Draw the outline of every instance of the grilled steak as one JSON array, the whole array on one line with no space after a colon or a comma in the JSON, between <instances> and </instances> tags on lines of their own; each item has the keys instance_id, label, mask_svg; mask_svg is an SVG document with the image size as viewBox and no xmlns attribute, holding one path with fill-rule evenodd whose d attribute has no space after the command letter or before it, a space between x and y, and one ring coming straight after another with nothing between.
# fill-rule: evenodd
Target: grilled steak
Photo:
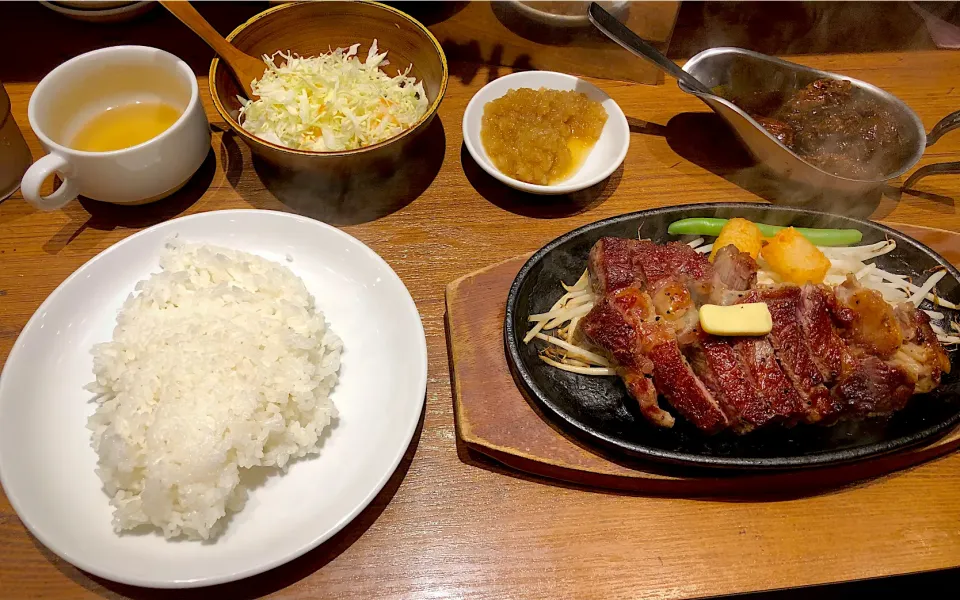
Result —
<instances>
[{"instance_id":1,"label":"grilled steak","mask_svg":"<svg viewBox=\"0 0 960 600\"><path fill-rule=\"evenodd\" d=\"M708 277L711 271L709 263L686 245L658 246L649 242L603 238L591 250L588 267L602 297L581 322L582 330L593 343L610 352L616 362L618 371L629 387L636 384L640 376L653 375L653 386L686 418L705 431L716 431L727 426L728 420L712 395L692 371L677 342L677 331L690 327L690 317L696 317L696 310L685 287L663 268L666 263L680 276ZM654 395L636 396L642 413L658 425L672 427L673 419L658 406ZM626 275L626 264L642 266L633 277ZM644 288L652 283L655 289L653 298ZM644 394L651 391L644 386Z\"/></svg>"},{"instance_id":2,"label":"grilled steak","mask_svg":"<svg viewBox=\"0 0 960 600\"><path fill-rule=\"evenodd\" d=\"M653 364L641 347L641 328L648 307L643 306L643 293L635 288L624 288L620 294L602 297L591 311L581 322L582 331L597 345L608 350L617 366L617 370L632 397L636 399L642 415L656 425L670 428L674 423L674 416L658 407L657 392L652 382ZM632 296L636 302L635 306L629 306L628 300Z\"/></svg>"},{"instance_id":3,"label":"grilled steak","mask_svg":"<svg viewBox=\"0 0 960 600\"><path fill-rule=\"evenodd\" d=\"M768 337L775 350L781 366L799 393L805 407L803 419L809 422L816 422L824 418L830 418L839 413L840 409L823 384L824 380L804 339L804 335L800 322L800 288L792 285L753 291L745 298L744 302L766 302L773 321L773 329Z\"/></svg>"},{"instance_id":4,"label":"grilled steak","mask_svg":"<svg viewBox=\"0 0 960 600\"><path fill-rule=\"evenodd\" d=\"M756 286L758 266L755 260L748 254L740 251L732 244L718 250L714 258L714 275L712 283L715 292L722 292L727 290L738 291L750 290ZM724 304L720 302L713 302L719 304Z\"/></svg>"},{"instance_id":5,"label":"grilled steak","mask_svg":"<svg viewBox=\"0 0 960 600\"><path fill-rule=\"evenodd\" d=\"M729 424L729 420L717 401L703 383L693 372L688 362L681 353L676 341L659 345L650 350L649 354L654 364L654 383L657 388L669 401L686 419L705 432L712 433L724 428Z\"/></svg>"},{"instance_id":6,"label":"grilled steak","mask_svg":"<svg viewBox=\"0 0 960 600\"><path fill-rule=\"evenodd\" d=\"M849 371L852 367L850 354L842 340L835 330L830 313L834 299L831 291L822 286L807 284L801 291L800 319L808 346L824 380L828 384L836 380L845 369Z\"/></svg>"},{"instance_id":7,"label":"grilled steak","mask_svg":"<svg viewBox=\"0 0 960 600\"><path fill-rule=\"evenodd\" d=\"M618 372L630 393L637 401L643 416L658 426L673 427L674 417L659 407L656 390L651 379L654 369L652 361L647 357L644 346L650 342L645 325L656 317L650 297L643 289L645 282L637 251L639 241L616 238L603 238L596 243L590 252L588 266L593 287L600 297L591 311L581 320L580 329L595 344L608 351L616 364Z\"/></svg>"},{"instance_id":8,"label":"grilled steak","mask_svg":"<svg viewBox=\"0 0 960 600\"><path fill-rule=\"evenodd\" d=\"M713 266L703 254L698 253L686 244L678 242L671 242L661 245L648 240L637 241L637 252L644 275L649 284L653 284L663 279L692 280L696 282L709 281L713 274Z\"/></svg>"},{"instance_id":9,"label":"grilled steak","mask_svg":"<svg viewBox=\"0 0 960 600\"><path fill-rule=\"evenodd\" d=\"M928 315L909 304L900 304L894 310L904 343L898 349L889 362L894 365L908 372L915 383L917 393L929 392L939 385L942 374L950 372L950 361L931 327Z\"/></svg>"},{"instance_id":10,"label":"grilled steak","mask_svg":"<svg viewBox=\"0 0 960 600\"><path fill-rule=\"evenodd\" d=\"M690 336L698 330L699 320L698 311L693 299L691 292L687 285L675 279L661 279L649 287L654 309L663 322L671 328L681 344L686 345L692 341Z\"/></svg>"},{"instance_id":11,"label":"grilled steak","mask_svg":"<svg viewBox=\"0 0 960 600\"><path fill-rule=\"evenodd\" d=\"M951 367L947 356L937 339L926 314L907 303L892 308L877 292L863 288L853 276L835 289L819 285L756 286L757 262L731 245L718 251L712 265L704 255L681 243L659 245L649 241L603 238L591 249L588 266L597 300L592 311L581 320L580 330L595 345L608 352L629 393L638 401L642 415L657 426L672 427L676 418L658 404L658 395L664 397L673 409L701 430L711 433L728 428L740 434L771 424L830 423L845 417L862 417L890 413L903 407L912 394L933 390ZM726 338L708 335L699 328L698 305L709 302L719 304L762 302L768 306L774 324L770 335Z\"/></svg>"},{"instance_id":12,"label":"grilled steak","mask_svg":"<svg viewBox=\"0 0 960 600\"><path fill-rule=\"evenodd\" d=\"M891 413L902 408L916 389L909 373L870 355L859 362L853 371L838 382L833 393L844 402L848 416L865 417Z\"/></svg>"},{"instance_id":13,"label":"grilled steak","mask_svg":"<svg viewBox=\"0 0 960 600\"><path fill-rule=\"evenodd\" d=\"M859 351L882 358L890 357L902 344L903 338L900 326L891 307L878 292L863 288L851 274L845 282L835 288L834 320L840 324L841 333L851 347Z\"/></svg>"},{"instance_id":14,"label":"grilled steak","mask_svg":"<svg viewBox=\"0 0 960 600\"><path fill-rule=\"evenodd\" d=\"M758 382L748 368L740 350L736 349L725 339L707 334L701 331L696 343L689 348L688 356L694 371L701 379L720 404L731 423L734 430L741 434L774 421L778 416L773 409L770 395L766 393L765 381ZM779 400L777 395L773 394L774 399ZM772 348L769 357L772 359Z\"/></svg>"},{"instance_id":15,"label":"grilled steak","mask_svg":"<svg viewBox=\"0 0 960 600\"><path fill-rule=\"evenodd\" d=\"M774 348L766 337L742 337L735 340L732 344L746 370L747 375L758 394L756 413L762 416L757 426L772 422L794 423L806 416L807 408L805 402L782 369L775 356ZM763 406L766 411L760 411Z\"/></svg>"},{"instance_id":16,"label":"grilled steak","mask_svg":"<svg viewBox=\"0 0 960 600\"><path fill-rule=\"evenodd\" d=\"M599 295L612 293L624 287L633 286L641 288L645 285L641 260L644 258L638 251L640 244L637 240L610 237L601 239L592 247L588 260L588 267L594 291Z\"/></svg>"}]
</instances>

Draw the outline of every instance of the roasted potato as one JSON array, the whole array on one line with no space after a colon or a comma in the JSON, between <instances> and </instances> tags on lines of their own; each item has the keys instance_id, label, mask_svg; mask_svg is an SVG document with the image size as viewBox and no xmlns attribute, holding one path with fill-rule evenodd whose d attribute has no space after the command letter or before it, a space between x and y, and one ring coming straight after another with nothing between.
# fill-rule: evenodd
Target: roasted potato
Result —
<instances>
[{"instance_id":1,"label":"roasted potato","mask_svg":"<svg viewBox=\"0 0 960 600\"><path fill-rule=\"evenodd\" d=\"M760 254L770 267L774 271L785 281L801 285L808 282L817 283L822 283L827 272L831 265L830 261L821 251L794 228L790 227L782 230L764 244Z\"/></svg>"},{"instance_id":2,"label":"roasted potato","mask_svg":"<svg viewBox=\"0 0 960 600\"><path fill-rule=\"evenodd\" d=\"M712 248L709 259L712 263L717 252L722 248L732 244L740 251L748 253L755 259L760 255L762 241L762 235L759 228L751 221L741 218L732 218L722 228Z\"/></svg>"}]
</instances>

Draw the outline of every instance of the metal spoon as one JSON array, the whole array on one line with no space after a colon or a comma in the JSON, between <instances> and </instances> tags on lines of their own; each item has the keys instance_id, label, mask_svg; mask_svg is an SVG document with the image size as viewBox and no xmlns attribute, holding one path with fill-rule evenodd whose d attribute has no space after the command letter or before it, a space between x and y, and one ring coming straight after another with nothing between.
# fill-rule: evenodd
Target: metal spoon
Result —
<instances>
[{"instance_id":1,"label":"metal spoon","mask_svg":"<svg viewBox=\"0 0 960 600\"><path fill-rule=\"evenodd\" d=\"M233 74L248 99L255 100L259 97L253 93L251 85L253 80L258 79L263 75L266 67L263 61L246 54L225 40L196 10L189 2L182 1L160 0L160 4L206 42L219 56Z\"/></svg>"},{"instance_id":2,"label":"metal spoon","mask_svg":"<svg viewBox=\"0 0 960 600\"><path fill-rule=\"evenodd\" d=\"M592 2L588 10L588 18L592 24L609 38L637 56L647 60L668 74L682 82L690 88L704 94L715 95L710 89L628 28L603 8L597 2Z\"/></svg>"}]
</instances>

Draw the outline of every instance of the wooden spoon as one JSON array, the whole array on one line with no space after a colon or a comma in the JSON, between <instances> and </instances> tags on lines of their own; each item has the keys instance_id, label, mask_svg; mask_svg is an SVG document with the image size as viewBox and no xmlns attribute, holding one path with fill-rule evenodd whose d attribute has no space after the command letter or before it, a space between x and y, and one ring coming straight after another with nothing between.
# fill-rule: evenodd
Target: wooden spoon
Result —
<instances>
[{"instance_id":1,"label":"wooden spoon","mask_svg":"<svg viewBox=\"0 0 960 600\"><path fill-rule=\"evenodd\" d=\"M228 42L203 18L189 2L183 1L161 0L159 3L206 42L219 56L234 75L248 99L256 101L257 97L253 92L251 86L252 81L261 77L264 73L266 66L264 62L241 51Z\"/></svg>"}]
</instances>

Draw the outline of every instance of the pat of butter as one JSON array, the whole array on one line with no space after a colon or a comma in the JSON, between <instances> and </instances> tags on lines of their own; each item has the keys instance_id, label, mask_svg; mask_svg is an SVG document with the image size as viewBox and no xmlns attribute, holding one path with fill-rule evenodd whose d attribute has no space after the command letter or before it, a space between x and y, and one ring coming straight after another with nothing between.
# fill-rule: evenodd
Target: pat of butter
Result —
<instances>
[{"instance_id":1,"label":"pat of butter","mask_svg":"<svg viewBox=\"0 0 960 600\"><path fill-rule=\"evenodd\" d=\"M766 303L747 303L727 306L713 305L703 305L699 310L699 317L701 328L707 333L719 336L754 336L768 334L772 328L772 319Z\"/></svg>"}]
</instances>

